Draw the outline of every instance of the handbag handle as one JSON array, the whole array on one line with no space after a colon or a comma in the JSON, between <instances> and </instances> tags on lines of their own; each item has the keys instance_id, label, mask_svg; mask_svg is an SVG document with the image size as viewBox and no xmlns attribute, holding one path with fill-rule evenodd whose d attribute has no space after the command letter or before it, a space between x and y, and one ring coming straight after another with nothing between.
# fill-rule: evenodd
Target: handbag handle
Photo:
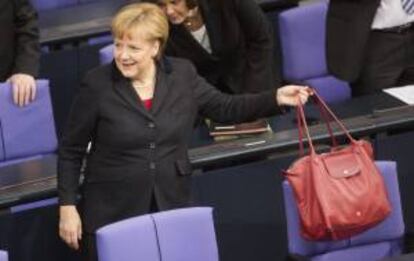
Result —
<instances>
[{"instance_id":1,"label":"handbag handle","mask_svg":"<svg viewBox=\"0 0 414 261\"><path fill-rule=\"evenodd\" d=\"M303 134L303 129L305 129L305 133L307 138L310 150L310 152L312 155L316 153L314 147L313 143L310 136L308 126L306 122L303 106L302 101L301 103L300 98L298 98L297 115L298 128L299 138L299 150L300 156L304 156Z\"/></svg>"},{"instance_id":2,"label":"handbag handle","mask_svg":"<svg viewBox=\"0 0 414 261\"><path fill-rule=\"evenodd\" d=\"M333 134L332 128L331 125L332 116L330 115L329 114L324 106L322 106L317 98L315 98L313 99L319 110L320 114L322 117L328 130L329 134L330 134L332 147L335 148L339 145L338 144L336 137ZM314 92L316 91L314 90L313 90ZM312 96L315 97L317 96Z\"/></svg>"},{"instance_id":3,"label":"handbag handle","mask_svg":"<svg viewBox=\"0 0 414 261\"><path fill-rule=\"evenodd\" d=\"M354 138L352 137L347 129L343 124L332 111L329 107L325 102L315 90L313 90L314 92L314 96L316 100L320 105L328 114L339 126L351 143L352 142L356 142ZM332 132L331 135L333 135Z\"/></svg>"},{"instance_id":4,"label":"handbag handle","mask_svg":"<svg viewBox=\"0 0 414 261\"><path fill-rule=\"evenodd\" d=\"M337 148L338 144L336 137L333 134L332 128L330 122L332 118L328 113L324 107L325 106L322 106L318 100L314 98L314 101L318 108L321 115L330 135L331 139L331 143L333 148ZM303 126L302 121L299 120L300 114L301 113L297 110L296 109L297 115L296 115L299 133L299 139L300 155L304 155L303 136L302 130ZM315 92L315 89L311 91ZM305 116L305 120L306 122L306 118Z\"/></svg>"},{"instance_id":5,"label":"handbag handle","mask_svg":"<svg viewBox=\"0 0 414 261\"><path fill-rule=\"evenodd\" d=\"M342 123L330 109L316 91L313 89L314 96L315 101L318 106L323 119L324 119L332 141L333 147L336 147L337 145L336 139L332 131L329 119L329 117L335 121L340 127L350 141L351 142L356 142L349 133L349 132ZM303 133L302 131L304 128L310 149L311 154L316 154L314 147L313 142L310 135L308 124L307 125L303 104L298 97L297 116L296 114L297 119L299 135L299 145L300 155L304 155L303 137Z\"/></svg>"},{"instance_id":6,"label":"handbag handle","mask_svg":"<svg viewBox=\"0 0 414 261\"><path fill-rule=\"evenodd\" d=\"M299 155L302 156L304 155L303 134L302 130L304 128L308 129L308 127L304 113L303 105L299 98L299 103L302 107L302 114L300 111L299 106L296 111L297 113L296 117L297 117L298 126L299 138ZM333 134L333 133L330 122L329 116L323 106L320 105L316 99L315 98L315 102L318 107L318 108L328 130L329 134L331 138L331 143L333 148L337 148L337 142L336 138ZM309 133L309 131L306 132L308 140L311 140ZM313 148L313 143L310 143L311 147ZM302 116L303 113L303 118Z\"/></svg>"}]
</instances>

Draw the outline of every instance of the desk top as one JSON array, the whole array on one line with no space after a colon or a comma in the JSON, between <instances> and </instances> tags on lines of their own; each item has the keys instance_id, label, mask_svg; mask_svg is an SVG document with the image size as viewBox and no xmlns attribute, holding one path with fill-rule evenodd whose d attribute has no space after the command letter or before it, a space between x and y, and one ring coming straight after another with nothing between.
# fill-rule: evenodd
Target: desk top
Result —
<instances>
[{"instance_id":1,"label":"desk top","mask_svg":"<svg viewBox=\"0 0 414 261\"><path fill-rule=\"evenodd\" d=\"M205 146L196 148L190 150L190 161L195 168L240 158L264 155L270 153L298 148L298 134L295 119L295 111L276 117L271 120L274 133L257 137L248 138L232 141L220 142ZM359 137L408 126L414 127L414 106L406 106L398 100L384 93L374 95L356 98L330 107L337 116L338 116L354 137ZM307 106L306 111L306 117L316 119L316 124L310 127L310 132L312 137L315 142L322 142L329 141L329 135L324 124L319 122L319 112L315 107ZM339 136L343 134L337 126L333 126L334 134Z\"/></svg>"},{"instance_id":2,"label":"desk top","mask_svg":"<svg viewBox=\"0 0 414 261\"><path fill-rule=\"evenodd\" d=\"M104 34L109 33L110 29L110 24L113 14L121 7L129 2L131 0L104 0L106 1L101 1L74 6L70 7L39 12L40 42L42 44L53 44L74 41L79 41ZM298 0L255 0L265 11L280 8L285 8L296 5Z\"/></svg>"},{"instance_id":3,"label":"desk top","mask_svg":"<svg viewBox=\"0 0 414 261\"><path fill-rule=\"evenodd\" d=\"M0 208L8 207L16 204L22 202L32 201L41 198L47 197L56 194L56 190L57 182L56 178L57 168L57 155L48 155L42 157L36 158L32 160L0 168Z\"/></svg>"},{"instance_id":4,"label":"desk top","mask_svg":"<svg viewBox=\"0 0 414 261\"><path fill-rule=\"evenodd\" d=\"M414 129L414 106L402 106L402 103L388 95L382 94L358 98L343 104L332 106L333 111L341 118L353 136L357 137L374 134L390 130L403 128ZM57 158L54 154L30 161L0 168L0 208L6 208L18 204L56 195L56 180ZM240 158L278 152L298 147L297 133L296 126L293 121L294 112L277 118L282 121L286 120L288 127L280 130L276 129L275 133L264 136L228 141L191 149L189 153L190 161L195 168L200 168L214 164ZM309 129L315 142L330 140L324 124L318 124ZM333 128L335 135L342 135L337 128Z\"/></svg>"},{"instance_id":5,"label":"desk top","mask_svg":"<svg viewBox=\"0 0 414 261\"><path fill-rule=\"evenodd\" d=\"M76 40L81 40L100 35L109 32L111 19L114 13L127 2L126 0L112 1L108 0L84 4L70 7L39 12L40 44L49 44L65 42Z\"/></svg>"}]
</instances>

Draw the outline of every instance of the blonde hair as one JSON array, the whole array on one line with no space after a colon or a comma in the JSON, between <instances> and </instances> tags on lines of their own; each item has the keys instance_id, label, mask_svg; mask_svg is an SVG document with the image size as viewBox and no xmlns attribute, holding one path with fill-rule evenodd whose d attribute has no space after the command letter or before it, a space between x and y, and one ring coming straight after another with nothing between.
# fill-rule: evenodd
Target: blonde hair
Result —
<instances>
[{"instance_id":1,"label":"blonde hair","mask_svg":"<svg viewBox=\"0 0 414 261\"><path fill-rule=\"evenodd\" d=\"M131 34L138 31L146 40L153 41L159 41L160 45L160 49L156 58L159 59L165 47L168 37L169 29L168 20L164 13L157 5L149 3L136 3L127 5L118 11L112 21L111 30L114 38L122 39L124 36L131 37Z\"/></svg>"}]
</instances>

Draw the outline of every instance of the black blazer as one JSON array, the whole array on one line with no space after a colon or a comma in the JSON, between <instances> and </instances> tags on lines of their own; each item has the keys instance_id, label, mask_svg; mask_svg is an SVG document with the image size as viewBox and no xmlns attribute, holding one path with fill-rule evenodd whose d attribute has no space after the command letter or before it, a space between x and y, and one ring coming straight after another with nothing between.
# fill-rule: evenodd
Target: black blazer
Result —
<instances>
[{"instance_id":1,"label":"black blazer","mask_svg":"<svg viewBox=\"0 0 414 261\"><path fill-rule=\"evenodd\" d=\"M358 78L363 62L365 50L366 50L372 23L377 9L381 0L330 0L327 15L327 28L326 32L327 36L327 61L328 69L332 74L341 79L351 82Z\"/></svg>"},{"instance_id":2,"label":"black blazer","mask_svg":"<svg viewBox=\"0 0 414 261\"><path fill-rule=\"evenodd\" d=\"M166 51L167 55L181 57L191 60L195 66L199 74L204 77L207 81L223 91L237 93L253 93L274 88L278 86L277 71L273 49L273 34L267 19L258 5L252 0L199 0L199 5L212 47L212 54L207 52L182 25L171 25L170 35Z\"/></svg>"},{"instance_id":3,"label":"black blazer","mask_svg":"<svg viewBox=\"0 0 414 261\"><path fill-rule=\"evenodd\" d=\"M0 0L0 81L4 81L15 73L24 73L36 77L38 72L40 52L39 35L37 20L37 14L28 0Z\"/></svg>"},{"instance_id":4,"label":"black blazer","mask_svg":"<svg viewBox=\"0 0 414 261\"><path fill-rule=\"evenodd\" d=\"M60 145L58 167L58 192L61 205L75 204L82 160L85 155L88 142L92 140L92 149L87 157L84 183L81 193L83 197L81 204L84 230L90 232L103 225L132 216L143 214L149 211L151 198L153 193L161 210L185 206L190 202L190 175L192 171L188 157L188 144L198 112L218 122L242 122L272 115L278 112L274 90L262 93L239 96L224 95L196 74L195 70L188 61L170 58L162 61L157 66L156 86L152 107L149 112L143 106L128 79L124 78L113 64L100 67L87 74L69 115L68 125Z\"/></svg>"}]
</instances>

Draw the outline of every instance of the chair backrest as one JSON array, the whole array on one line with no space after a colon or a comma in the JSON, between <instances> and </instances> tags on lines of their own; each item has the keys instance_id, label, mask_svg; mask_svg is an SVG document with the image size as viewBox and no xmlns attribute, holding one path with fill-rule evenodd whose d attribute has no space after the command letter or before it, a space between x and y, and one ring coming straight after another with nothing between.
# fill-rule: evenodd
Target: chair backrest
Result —
<instances>
[{"instance_id":1,"label":"chair backrest","mask_svg":"<svg viewBox=\"0 0 414 261\"><path fill-rule=\"evenodd\" d=\"M112 44L110 45L109 45L100 49L99 52L99 57L100 63L101 65L111 63L113 59L113 51L114 45Z\"/></svg>"},{"instance_id":2,"label":"chair backrest","mask_svg":"<svg viewBox=\"0 0 414 261\"><path fill-rule=\"evenodd\" d=\"M6 251L0 250L0 261L8 261L8 253Z\"/></svg>"},{"instance_id":3,"label":"chair backrest","mask_svg":"<svg viewBox=\"0 0 414 261\"><path fill-rule=\"evenodd\" d=\"M55 9L62 8L75 5L78 4L78 0L30 0L30 1L36 10L39 11Z\"/></svg>"},{"instance_id":4,"label":"chair backrest","mask_svg":"<svg viewBox=\"0 0 414 261\"><path fill-rule=\"evenodd\" d=\"M106 34L99 36L92 37L87 39L88 45L102 45L102 46L110 44L114 41L113 40L112 34L108 33L109 34Z\"/></svg>"},{"instance_id":5,"label":"chair backrest","mask_svg":"<svg viewBox=\"0 0 414 261\"><path fill-rule=\"evenodd\" d=\"M12 89L9 83L4 83L0 84L0 123L3 142L4 160L9 160L54 152L57 147L57 141L53 115L49 91L49 82L46 80L38 80L36 96L35 100L28 105L23 107L16 106L13 102L12 95Z\"/></svg>"},{"instance_id":6,"label":"chair backrest","mask_svg":"<svg viewBox=\"0 0 414 261\"><path fill-rule=\"evenodd\" d=\"M325 34L327 7L327 2L324 1L297 7L280 13L278 21L283 65L283 77L286 81L293 82L302 82L310 85L315 88L324 99L328 102L338 102L350 98L351 94L351 89L347 83L329 75L326 60L326 53Z\"/></svg>"},{"instance_id":7,"label":"chair backrest","mask_svg":"<svg viewBox=\"0 0 414 261\"><path fill-rule=\"evenodd\" d=\"M376 226L358 235L352 237L346 240L332 241L309 241L302 238L300 232L300 222L293 192L287 180L283 182L283 189L288 235L288 243L289 253L303 255L308 257L326 255L330 255L330 253L336 252L336 259L331 260L349 260L349 256L354 247L355 252L360 251L358 255L362 258L363 248L357 248L360 246L379 245L383 243L401 239L405 230L402 214L399 189L396 166L396 162L386 161L381 161L376 163L384 179L388 193L388 196L392 206L392 212L385 220ZM399 246L395 246L398 248L388 249L381 254L377 249L376 254L381 258L400 252ZM340 251L349 251L344 259L338 259ZM369 251L368 246L365 251ZM358 259L353 261L364 260Z\"/></svg>"},{"instance_id":8,"label":"chair backrest","mask_svg":"<svg viewBox=\"0 0 414 261\"><path fill-rule=\"evenodd\" d=\"M161 261L159 253L156 232L151 215L142 215L144 216L135 217L111 224L99 229L96 233L97 246L99 259L101 261L121 261L136 260L157 261Z\"/></svg>"},{"instance_id":9,"label":"chair backrest","mask_svg":"<svg viewBox=\"0 0 414 261\"><path fill-rule=\"evenodd\" d=\"M327 9L327 2L321 2L319 3L311 4L290 9L279 14L279 26L283 60L283 75L286 80L298 81L327 75L327 70L325 50L325 24Z\"/></svg>"},{"instance_id":10,"label":"chair backrest","mask_svg":"<svg viewBox=\"0 0 414 261\"><path fill-rule=\"evenodd\" d=\"M1 120L0 123L0 162L4 161L5 159L5 151L4 146L3 133L1 124Z\"/></svg>"},{"instance_id":11,"label":"chair backrest","mask_svg":"<svg viewBox=\"0 0 414 261\"><path fill-rule=\"evenodd\" d=\"M211 208L188 208L156 213L152 215L155 223L160 247L161 257L162 261L173 261L177 260L184 261L218 261L218 252Z\"/></svg>"},{"instance_id":12,"label":"chair backrest","mask_svg":"<svg viewBox=\"0 0 414 261\"><path fill-rule=\"evenodd\" d=\"M100 261L119 261L128 260L165 261L171 260L190 261L218 261L218 253L212 215L212 209L207 207L195 207L167 211L135 217L111 224L99 229L96 233L98 254Z\"/></svg>"}]
</instances>

